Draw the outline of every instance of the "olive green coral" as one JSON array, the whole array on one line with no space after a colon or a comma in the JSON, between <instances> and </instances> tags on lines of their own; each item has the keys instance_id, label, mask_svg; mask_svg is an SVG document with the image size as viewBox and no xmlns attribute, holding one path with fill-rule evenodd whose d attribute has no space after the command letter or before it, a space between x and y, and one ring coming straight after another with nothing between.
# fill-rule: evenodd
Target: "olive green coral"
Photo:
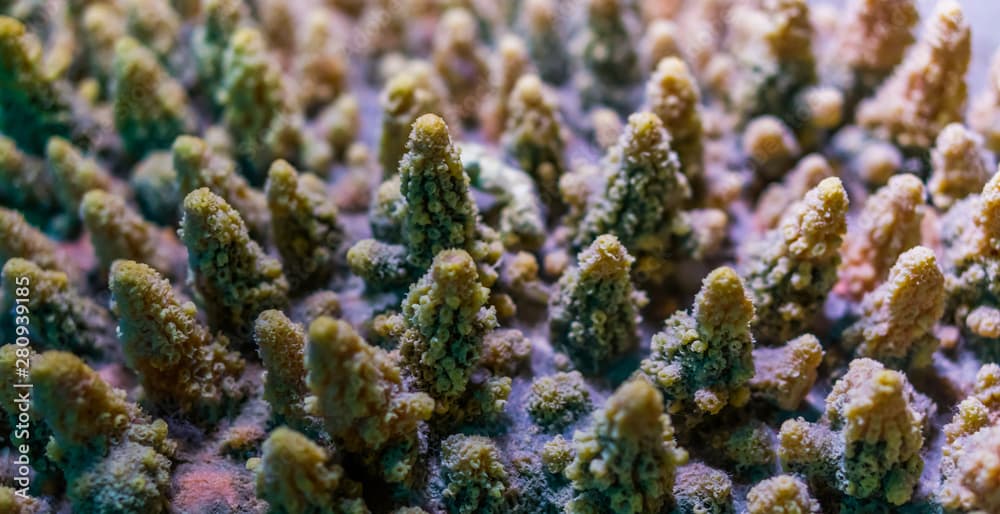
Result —
<instances>
[{"instance_id":1,"label":"olive green coral","mask_svg":"<svg viewBox=\"0 0 1000 514\"><path fill-rule=\"evenodd\" d=\"M342 467L333 463L323 448L296 431L280 426L273 431L263 445L263 452L256 474L256 489L258 497L268 502L270 512L276 514L365 514L369 512L360 494L361 487L347 478Z\"/></svg>"},{"instance_id":2,"label":"olive green coral","mask_svg":"<svg viewBox=\"0 0 1000 514\"><path fill-rule=\"evenodd\" d=\"M502 422L511 392L513 380L509 377L492 375L488 373L474 371L461 398L457 400L445 415L436 417L437 426L457 426L476 427L488 430Z\"/></svg>"},{"instance_id":3,"label":"olive green coral","mask_svg":"<svg viewBox=\"0 0 1000 514\"><path fill-rule=\"evenodd\" d=\"M504 128L509 115L509 103L510 95L519 79L531 70L531 59L524 41L518 36L511 34L506 34L499 40L495 54L492 58L491 96L480 109L484 133L493 137L497 136Z\"/></svg>"},{"instance_id":4,"label":"olive green coral","mask_svg":"<svg viewBox=\"0 0 1000 514\"><path fill-rule=\"evenodd\" d=\"M865 296L861 304L861 319L844 332L844 343L855 350L856 355L875 359L893 368L906 370L928 366L939 342L934 332L935 325L944 313L945 305L945 278L938 266L935 254L928 248L918 246L902 254L890 271L888 279L878 288Z\"/></svg>"},{"instance_id":5,"label":"olive green coral","mask_svg":"<svg viewBox=\"0 0 1000 514\"><path fill-rule=\"evenodd\" d=\"M169 511L169 497L171 486L171 464L169 452L162 447L171 448L166 440L166 424L161 421L151 427L151 435L155 438L150 447L143 441L126 441L113 448L104 460L77 475L70 474L71 485L68 494L76 512L98 512L116 514L127 514L137 512L160 513Z\"/></svg>"},{"instance_id":6,"label":"olive green coral","mask_svg":"<svg viewBox=\"0 0 1000 514\"><path fill-rule=\"evenodd\" d=\"M96 373L77 357L65 352L49 351L38 356L32 364L31 377L34 388L33 404L54 434L47 453L67 473L67 493L75 511L121 513L140 512L167 513L169 503L171 458L176 444L167 438L167 424L161 420L150 421L136 406L125 401L124 392L110 388Z\"/></svg>"},{"instance_id":7,"label":"olive green coral","mask_svg":"<svg viewBox=\"0 0 1000 514\"><path fill-rule=\"evenodd\" d=\"M440 26L434 36L432 57L435 68L447 87L451 101L463 121L473 121L486 92L490 70L485 50L479 41L478 27L476 19L470 11L461 7L453 7L444 12L439 21Z\"/></svg>"},{"instance_id":8,"label":"olive green coral","mask_svg":"<svg viewBox=\"0 0 1000 514\"><path fill-rule=\"evenodd\" d=\"M163 412L177 412L195 419L217 419L231 409L247 393L239 382L245 363L239 355L228 348L228 341L224 336L213 340L208 331L197 322L195 306L189 302L182 304L175 296L168 281L148 265L128 260L119 260L112 265L109 283L112 305L118 317L118 332L127 365L137 373L147 401Z\"/></svg>"},{"instance_id":9,"label":"olive green coral","mask_svg":"<svg viewBox=\"0 0 1000 514\"><path fill-rule=\"evenodd\" d=\"M562 17L560 16L558 3L553 0L526 0L523 4L524 22L526 26L527 41L531 58L538 70L540 76L545 82L556 85L561 85L569 79L571 68L571 61L564 35L561 32Z\"/></svg>"},{"instance_id":10,"label":"olive green coral","mask_svg":"<svg viewBox=\"0 0 1000 514\"><path fill-rule=\"evenodd\" d=\"M549 333L553 346L567 353L579 370L587 374L595 374L638 345L637 320L638 315L629 270L634 259L614 235L602 235L578 255L578 265L562 275L558 284L558 290L550 300Z\"/></svg>"},{"instance_id":11,"label":"olive green coral","mask_svg":"<svg viewBox=\"0 0 1000 514\"><path fill-rule=\"evenodd\" d=\"M73 263L56 242L52 240L28 222L20 212L0 207L0 262L4 263L13 258L21 258L30 260L42 268L48 270L61 271L67 274L71 280L76 281L81 277L81 270Z\"/></svg>"},{"instance_id":12,"label":"olive green coral","mask_svg":"<svg viewBox=\"0 0 1000 514\"><path fill-rule=\"evenodd\" d=\"M268 52L262 34L256 29L244 27L236 30L230 38L222 60L222 77L219 97L223 110L223 120L234 140L241 166L252 183L258 184L264 182L266 170L273 160L280 158L297 161L304 143L301 125L301 116L286 90L281 69Z\"/></svg>"},{"instance_id":13,"label":"olive green coral","mask_svg":"<svg viewBox=\"0 0 1000 514\"><path fill-rule=\"evenodd\" d=\"M534 380L531 385L531 391L526 402L526 408L529 414L538 425L549 430L559 430L574 422L585 413L589 412L591 404L590 395L582 376L578 371L557 373L553 375L540 377Z\"/></svg>"},{"instance_id":14,"label":"olive green coral","mask_svg":"<svg viewBox=\"0 0 1000 514\"><path fill-rule=\"evenodd\" d=\"M631 115L626 127L617 144L608 151L607 163L611 169L601 194L584 216L574 242L577 248L585 247L602 234L615 235L630 253L638 260L637 271L648 270L641 278L657 281L663 273L651 273L667 266L675 258L694 253L695 237L689 216L681 207L691 196L691 189L685 176L681 173L677 157L670 145L671 137L656 114L645 112Z\"/></svg>"},{"instance_id":15,"label":"olive green coral","mask_svg":"<svg viewBox=\"0 0 1000 514\"><path fill-rule=\"evenodd\" d=\"M6 262L0 274L0 280L3 284L3 293L0 304L3 308L0 322L6 337L13 342L18 319L27 319L25 325L33 343L43 349L65 350L92 356L109 351L114 345L114 325L107 310L88 297L80 294L72 284L68 276L63 272L44 269L31 261L14 257Z\"/></svg>"},{"instance_id":16,"label":"olive green coral","mask_svg":"<svg viewBox=\"0 0 1000 514\"><path fill-rule=\"evenodd\" d=\"M79 227L80 206L84 195L91 190L97 189L122 194L121 187L104 167L93 158L86 156L70 142L62 138L54 137L49 140L45 150L46 164L54 181L55 195L66 216L66 235L74 235Z\"/></svg>"},{"instance_id":17,"label":"olive green coral","mask_svg":"<svg viewBox=\"0 0 1000 514\"><path fill-rule=\"evenodd\" d=\"M426 63L416 63L392 77L383 88L380 97L380 104L383 112L378 150L379 159L384 177L394 176L399 170L400 161L406 152L406 146L414 122L422 115L432 113L450 119L450 111L445 100L444 86L431 67Z\"/></svg>"},{"instance_id":18,"label":"olive green coral","mask_svg":"<svg viewBox=\"0 0 1000 514\"><path fill-rule=\"evenodd\" d=\"M270 257L250 237L245 224L237 211L206 187L189 193L184 201L180 235L188 251L189 281L196 293L196 299L205 310L211 327L228 333L241 340L249 335L257 315L268 308L284 308L288 301L288 283L282 272L280 262Z\"/></svg>"},{"instance_id":19,"label":"olive green coral","mask_svg":"<svg viewBox=\"0 0 1000 514\"><path fill-rule=\"evenodd\" d=\"M924 443L923 426L926 414L919 399L903 373L885 369L879 362L866 358L852 360L848 371L834 386L826 401L826 424L814 424L799 420L788 420L781 427L779 454L783 462L793 470L802 472L817 482L831 484L845 495L857 499L883 500L893 505L905 504L912 497L924 464L921 453Z\"/></svg>"},{"instance_id":20,"label":"olive green coral","mask_svg":"<svg viewBox=\"0 0 1000 514\"><path fill-rule=\"evenodd\" d=\"M100 190L92 190L84 195L81 204L80 216L89 235L102 275L110 269L114 261L120 259L128 259L146 263L159 271L168 275L173 275L178 250L176 240L167 237L165 233L148 223L119 196Z\"/></svg>"},{"instance_id":21,"label":"olive green coral","mask_svg":"<svg viewBox=\"0 0 1000 514\"><path fill-rule=\"evenodd\" d=\"M495 310L487 305L489 290L481 284L475 264L470 255L462 250L445 250L437 255L427 273L411 287L402 304L402 313L406 328L400 341L400 353L410 372L415 378L419 387L436 399L438 412L446 412L463 393L481 354L483 336L496 325Z\"/></svg>"},{"instance_id":22,"label":"olive green coral","mask_svg":"<svg viewBox=\"0 0 1000 514\"><path fill-rule=\"evenodd\" d=\"M496 226L505 249L538 249L544 244L547 234L542 202L539 197L535 183L530 174L519 168L507 164L497 156L491 155L485 147L476 144L464 143L459 145L465 170L470 177L472 187L496 197L499 210Z\"/></svg>"},{"instance_id":23,"label":"olive green coral","mask_svg":"<svg viewBox=\"0 0 1000 514\"><path fill-rule=\"evenodd\" d=\"M467 514L478 513L497 514L508 511L507 505L512 492L509 482L508 473L501 458L500 451L492 440L481 436L468 436L456 434L449 437L442 442L442 476L445 486L441 494L446 510L451 514Z\"/></svg>"},{"instance_id":24,"label":"olive green coral","mask_svg":"<svg viewBox=\"0 0 1000 514\"><path fill-rule=\"evenodd\" d=\"M546 471L551 474L561 476L566 467L573 461L574 455L572 444L560 435L556 436L544 444L542 450L541 459Z\"/></svg>"},{"instance_id":25,"label":"olive green coral","mask_svg":"<svg viewBox=\"0 0 1000 514\"><path fill-rule=\"evenodd\" d=\"M12 138L24 149L35 154L41 153L48 136L69 136L72 130L72 122L69 102L64 92L46 70L44 65L41 45L37 38L17 19L0 15L0 106L0 125L4 134Z\"/></svg>"},{"instance_id":26,"label":"olive green coral","mask_svg":"<svg viewBox=\"0 0 1000 514\"><path fill-rule=\"evenodd\" d=\"M373 231L378 239L358 241L348 253L348 262L353 271L365 278L369 289L388 289L393 286L380 279L392 277L391 283L405 283L427 270L437 253L446 249L463 249L471 255L479 267L480 277L485 285L492 285L498 276L493 268L503 251L497 233L480 221L478 209L469 190L470 178L465 172L456 147L452 143L447 126L442 118L434 114L425 114L414 123L407 145L407 151L400 163L400 179L391 178L380 186L371 217ZM405 263L400 263L400 257L405 257Z\"/></svg>"},{"instance_id":27,"label":"olive green coral","mask_svg":"<svg viewBox=\"0 0 1000 514\"><path fill-rule=\"evenodd\" d=\"M130 35L156 53L154 54L167 61L176 44L180 30L181 20L179 14L175 9L176 2L165 0L127 0L124 4L127 28Z\"/></svg>"},{"instance_id":28,"label":"olive green coral","mask_svg":"<svg viewBox=\"0 0 1000 514\"><path fill-rule=\"evenodd\" d=\"M234 207L244 220L255 240L266 241L269 234L270 221L266 197L248 184L246 180L237 172L235 163L228 157L209 145L205 140L191 136L179 136L172 145L173 166L176 171L176 179L178 184L181 203L184 197L199 188L207 188Z\"/></svg>"},{"instance_id":29,"label":"olive green coral","mask_svg":"<svg viewBox=\"0 0 1000 514\"><path fill-rule=\"evenodd\" d=\"M135 167L128 181L135 195L135 199L140 211L145 218L161 226L175 226L179 220L179 210L182 200L178 180L178 173L174 168L173 158L170 151L160 151L147 154Z\"/></svg>"},{"instance_id":30,"label":"olive green coral","mask_svg":"<svg viewBox=\"0 0 1000 514\"><path fill-rule=\"evenodd\" d=\"M513 376L530 367L530 362L532 354L532 342L520 330L504 328L490 331L484 336L482 352L480 358L480 365L495 374L503 376Z\"/></svg>"},{"instance_id":31,"label":"olive green coral","mask_svg":"<svg viewBox=\"0 0 1000 514\"><path fill-rule=\"evenodd\" d=\"M379 240L391 243L402 243L402 225L406 210L405 203L401 190L401 179L398 174L394 174L381 183L377 188L373 196L369 210L369 223L373 236Z\"/></svg>"},{"instance_id":32,"label":"olive green coral","mask_svg":"<svg viewBox=\"0 0 1000 514\"><path fill-rule=\"evenodd\" d=\"M846 218L848 199L840 179L832 177L824 180L806 194L805 198L791 207L777 228L770 231L760 240L751 241L744 247L743 276L756 308L753 330L758 339L767 342L783 341L800 334L822 307L822 303L834 284L840 260L840 246L847 228Z\"/></svg>"},{"instance_id":33,"label":"olive green coral","mask_svg":"<svg viewBox=\"0 0 1000 514\"><path fill-rule=\"evenodd\" d=\"M54 215L58 209L54 196L54 185L41 160L25 153L19 148L14 140L0 133L0 204L14 208L30 217L45 220Z\"/></svg>"},{"instance_id":34,"label":"olive green coral","mask_svg":"<svg viewBox=\"0 0 1000 514\"><path fill-rule=\"evenodd\" d=\"M401 245L389 244L373 239L366 239L358 242L349 249L347 255L347 263L353 273L364 279L369 288L378 290L385 289L391 289L406 285L410 278L410 270L406 257L406 248Z\"/></svg>"},{"instance_id":35,"label":"olive green coral","mask_svg":"<svg viewBox=\"0 0 1000 514\"><path fill-rule=\"evenodd\" d=\"M750 323L754 315L754 307L741 279L732 268L722 267L711 272L704 280L691 312L679 311L667 320L662 331L652 337L650 357L642 361L641 369L662 392L670 414L697 421L700 416L717 414L727 405L742 406L749 398L748 380L755 374L752 353L754 340L750 330Z\"/></svg>"},{"instance_id":36,"label":"olive green coral","mask_svg":"<svg viewBox=\"0 0 1000 514\"><path fill-rule=\"evenodd\" d=\"M345 322L321 316L310 324L307 351L308 383L311 391L316 396L315 411L323 419L327 431L349 452L359 454L375 474L390 482L404 482L412 478L420 449L418 429L422 421L429 419L434 410L434 401L424 393L412 392L404 385L401 370L394 357L369 345Z\"/></svg>"},{"instance_id":37,"label":"olive green coral","mask_svg":"<svg viewBox=\"0 0 1000 514\"><path fill-rule=\"evenodd\" d=\"M776 454L774 447L775 433L770 426L761 421L752 419L750 421L741 423L737 421L729 423L736 426L719 429L709 432L708 442L715 457L732 467L736 473L745 476L752 476L767 472L774 467ZM706 425L706 429L711 430L711 425Z\"/></svg>"},{"instance_id":38,"label":"olive green coral","mask_svg":"<svg viewBox=\"0 0 1000 514\"><path fill-rule=\"evenodd\" d=\"M282 259L283 268L293 290L302 290L323 285L330 277L334 270L336 251L343 238L343 229L338 219L338 208L328 197L324 183L313 174L299 174L287 161L279 160L273 163L269 171L266 191L272 226L272 239Z\"/></svg>"},{"instance_id":39,"label":"olive green coral","mask_svg":"<svg viewBox=\"0 0 1000 514\"><path fill-rule=\"evenodd\" d=\"M35 388L34 405L52 431L54 441L66 457L78 459L86 458L88 453L105 454L108 449L119 441L137 414L135 406L126 402L123 391L112 389L97 374L75 355L66 352L48 351L35 358L32 363L31 378Z\"/></svg>"},{"instance_id":40,"label":"olive green coral","mask_svg":"<svg viewBox=\"0 0 1000 514\"><path fill-rule=\"evenodd\" d=\"M47 506L36 498L19 494L19 491L7 486L0 486L0 511L12 514L41 514Z\"/></svg>"},{"instance_id":41,"label":"olive green coral","mask_svg":"<svg viewBox=\"0 0 1000 514\"><path fill-rule=\"evenodd\" d=\"M692 196L696 203L702 199L705 191L703 129L702 117L700 105L700 92L697 84L687 65L678 57L668 57L658 63L646 86L645 95L645 106L659 118L670 135L670 146L677 154L681 170L692 190Z\"/></svg>"},{"instance_id":42,"label":"olive green coral","mask_svg":"<svg viewBox=\"0 0 1000 514\"><path fill-rule=\"evenodd\" d=\"M0 346L0 411L0 426L6 429L5 443L18 452L10 461L15 470L24 464L22 454L28 459L27 463L35 474L26 482L27 476L19 471L10 477L20 493L19 497L26 499L23 495L28 492L45 492L61 485L63 478L62 473L46 455L46 448L51 436L51 431L45 423L39 422L38 410L31 404L30 375L31 361L36 355L26 338L12 339L20 343Z\"/></svg>"},{"instance_id":43,"label":"olive green coral","mask_svg":"<svg viewBox=\"0 0 1000 514\"><path fill-rule=\"evenodd\" d=\"M582 103L585 108L601 105L608 106L624 114L634 106L636 97L634 89L641 77L639 58L633 39L625 23L626 7L621 0L588 0L586 4L587 14L582 53L583 69L578 81Z\"/></svg>"},{"instance_id":44,"label":"olive green coral","mask_svg":"<svg viewBox=\"0 0 1000 514\"><path fill-rule=\"evenodd\" d=\"M241 25L247 21L247 6L239 0L205 0L202 7L203 19L193 30L191 41L192 52L194 56L195 66L200 85L206 89L211 99L218 104L223 74L223 56L231 37Z\"/></svg>"},{"instance_id":45,"label":"olive green coral","mask_svg":"<svg viewBox=\"0 0 1000 514\"><path fill-rule=\"evenodd\" d=\"M110 92L116 41L126 36L126 20L119 7L101 3L91 3L83 9L80 25L82 47L86 55L86 70L100 82L102 96L108 96Z\"/></svg>"},{"instance_id":46,"label":"olive green coral","mask_svg":"<svg viewBox=\"0 0 1000 514\"><path fill-rule=\"evenodd\" d=\"M502 140L505 151L520 167L534 178L544 202L552 208L557 207L559 199L558 188L559 179L566 169L564 154L566 143L566 136L556 97L543 84L538 76L529 74L519 78L509 96L509 112Z\"/></svg>"},{"instance_id":47,"label":"olive green coral","mask_svg":"<svg viewBox=\"0 0 1000 514\"><path fill-rule=\"evenodd\" d=\"M285 314L278 310L267 310L260 313L255 322L253 337L265 369L263 398L270 404L274 418L298 430L305 430L310 427L306 403L309 392L306 376L305 354L306 336L302 326L291 321Z\"/></svg>"},{"instance_id":48,"label":"olive green coral","mask_svg":"<svg viewBox=\"0 0 1000 514\"><path fill-rule=\"evenodd\" d=\"M483 253L485 242L481 241L478 232L478 210L470 195L469 180L460 160L458 151L452 143L447 126L442 118L433 114L426 114L417 119L413 126L407 145L407 152L400 163L401 193L406 202L403 224L403 235L409 262L419 269L426 269L441 249L460 248L477 257Z\"/></svg>"},{"instance_id":49,"label":"olive green coral","mask_svg":"<svg viewBox=\"0 0 1000 514\"><path fill-rule=\"evenodd\" d=\"M672 501L672 492L676 467L686 461L687 454L675 445L670 417L664 413L662 398L656 389L645 380L636 379L621 385L607 401L604 408L595 412L590 428L574 433L573 444L576 455L564 474L571 480L575 495L566 508L566 512L572 514L598 512L628 513L657 512Z\"/></svg>"},{"instance_id":50,"label":"olive green coral","mask_svg":"<svg viewBox=\"0 0 1000 514\"><path fill-rule=\"evenodd\" d=\"M176 137L183 133L189 125L187 97L184 88L167 73L158 62L155 54L133 38L126 37L119 40L115 46L114 71L114 123L126 150L131 156L139 157L152 150L169 148Z\"/></svg>"}]
</instances>

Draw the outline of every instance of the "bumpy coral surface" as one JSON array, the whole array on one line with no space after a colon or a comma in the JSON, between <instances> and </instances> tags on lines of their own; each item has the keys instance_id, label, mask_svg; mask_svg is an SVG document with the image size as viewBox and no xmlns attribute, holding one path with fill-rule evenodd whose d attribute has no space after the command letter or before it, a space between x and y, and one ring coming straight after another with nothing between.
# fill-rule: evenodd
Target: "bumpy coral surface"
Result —
<instances>
[{"instance_id":1,"label":"bumpy coral surface","mask_svg":"<svg viewBox=\"0 0 1000 514\"><path fill-rule=\"evenodd\" d=\"M190 302L182 304L174 295L170 283L149 266L134 261L120 260L113 265L109 282L112 305L118 317L118 333L127 365L139 376L146 399L163 412L177 412L211 420L221 415L229 405L243 398L238 379L245 365L243 359L229 349L226 337L212 338L207 329L196 320L196 307Z\"/></svg>"},{"instance_id":2,"label":"bumpy coral surface","mask_svg":"<svg viewBox=\"0 0 1000 514\"><path fill-rule=\"evenodd\" d=\"M565 135L556 99L538 77L528 74L519 79L510 94L509 101L509 112L503 137L506 152L516 160L521 168L531 174L540 185L543 196L550 204L558 200L558 182L565 169L564 158Z\"/></svg>"},{"instance_id":3,"label":"bumpy coral surface","mask_svg":"<svg viewBox=\"0 0 1000 514\"><path fill-rule=\"evenodd\" d=\"M844 335L846 345L856 348L856 355L875 359L895 368L924 367L930 364L931 357L939 342L933 332L935 322L943 315L945 304L944 276L938 266L934 252L924 247L915 247L901 255L891 270L885 283L867 295L862 302L862 319L847 329Z\"/></svg>"},{"instance_id":4,"label":"bumpy coral surface","mask_svg":"<svg viewBox=\"0 0 1000 514\"><path fill-rule=\"evenodd\" d=\"M997 344L1000 339L1000 331L996 330L1000 316L998 309L995 277L1000 269L1000 249L998 235L1000 227L1000 174L994 174L979 195L970 196L952 208L942 220L941 236L945 251L943 266L946 274L948 299L945 318L959 325L970 340L975 343L975 349L991 359L995 359L998 351Z\"/></svg>"},{"instance_id":5,"label":"bumpy coral surface","mask_svg":"<svg viewBox=\"0 0 1000 514\"><path fill-rule=\"evenodd\" d=\"M747 495L747 512L751 514L780 513L818 514L820 510L819 504L810 494L806 484L793 476L787 475L780 475L761 482L753 487Z\"/></svg>"},{"instance_id":6,"label":"bumpy coral surface","mask_svg":"<svg viewBox=\"0 0 1000 514\"><path fill-rule=\"evenodd\" d=\"M0 324L7 339L12 341L19 337L30 337L38 348L72 351L84 355L93 355L109 350L114 341L111 335L113 331L111 318L104 307L78 292L65 273L42 269L32 261L19 258L7 260L0 273L4 293L0 303L3 310L0 316ZM30 317L24 315L31 312Z\"/></svg>"},{"instance_id":7,"label":"bumpy coral surface","mask_svg":"<svg viewBox=\"0 0 1000 514\"><path fill-rule=\"evenodd\" d=\"M860 357L851 363L848 373L837 382L827 398L825 424L817 425L800 420L788 420L782 426L780 436L780 456L792 469L803 473L819 484L833 485L847 496L863 500L883 500L892 505L902 505L911 499L924 465L921 450L924 443L923 424L927 413L921 409L921 402L903 373L885 369L879 362Z\"/></svg>"},{"instance_id":8,"label":"bumpy coral surface","mask_svg":"<svg viewBox=\"0 0 1000 514\"><path fill-rule=\"evenodd\" d=\"M579 372L570 372L540 377L532 383L531 392L526 407L533 420L542 427L551 428L560 428L573 422L583 413L589 411L590 405L589 393Z\"/></svg>"},{"instance_id":9,"label":"bumpy coral surface","mask_svg":"<svg viewBox=\"0 0 1000 514\"><path fill-rule=\"evenodd\" d=\"M69 353L50 351L39 356L32 364L31 378L37 388L34 402L39 414L52 431L52 441L47 448L47 454L65 473L67 480L67 495L75 510L85 512L167 512L169 504L170 471L176 444L166 438L167 424L161 420L151 421L134 405L125 400L123 391L112 389L80 359Z\"/></svg>"},{"instance_id":10,"label":"bumpy coral surface","mask_svg":"<svg viewBox=\"0 0 1000 514\"><path fill-rule=\"evenodd\" d=\"M648 514L1000 513L1000 243L1000 51L989 47L1000 6L985 0L245 0L0 0L0 513Z\"/></svg>"},{"instance_id":11,"label":"bumpy coral surface","mask_svg":"<svg viewBox=\"0 0 1000 514\"><path fill-rule=\"evenodd\" d=\"M279 310L268 310L261 313L255 322L253 336L263 365L266 371L263 397L272 405L272 412L278 420L294 427L303 426L306 422L307 409L305 404L309 391L306 381L305 351L306 337L303 327L295 323Z\"/></svg>"},{"instance_id":12,"label":"bumpy coral surface","mask_svg":"<svg viewBox=\"0 0 1000 514\"><path fill-rule=\"evenodd\" d=\"M682 467L677 470L677 476L673 492L677 512L688 513L722 514L734 512L732 504L732 483L726 473L709 467L700 463L694 463Z\"/></svg>"},{"instance_id":13,"label":"bumpy coral surface","mask_svg":"<svg viewBox=\"0 0 1000 514\"><path fill-rule=\"evenodd\" d=\"M614 235L604 235L599 237L578 256L578 267L566 272L560 280L557 292L550 302L550 333L554 345L569 354L581 371L594 374L636 346L638 342L636 323L637 313L633 297L634 293L628 270L634 260Z\"/></svg>"},{"instance_id":14,"label":"bumpy coral surface","mask_svg":"<svg viewBox=\"0 0 1000 514\"><path fill-rule=\"evenodd\" d=\"M81 203L80 212L84 226L88 232L102 273L106 274L116 259L127 259L147 263L161 272L173 275L176 258L176 243L153 225L143 219L141 215L128 206L122 198L96 188L85 194Z\"/></svg>"},{"instance_id":15,"label":"bumpy coral surface","mask_svg":"<svg viewBox=\"0 0 1000 514\"><path fill-rule=\"evenodd\" d=\"M675 57L668 57L659 62L646 87L645 95L647 107L660 118L671 137L671 147L675 150L684 174L695 198L700 199L705 187L703 180L704 169L703 126L698 86L686 64L682 60Z\"/></svg>"},{"instance_id":16,"label":"bumpy coral surface","mask_svg":"<svg viewBox=\"0 0 1000 514\"><path fill-rule=\"evenodd\" d=\"M426 269L441 249L462 248L474 252L474 247L477 243L476 230L478 212L468 193L469 178L465 172L443 119L433 115L424 115L415 122L407 146L408 150L400 163L401 193L406 202L402 231L409 262L417 268Z\"/></svg>"},{"instance_id":17,"label":"bumpy coral surface","mask_svg":"<svg viewBox=\"0 0 1000 514\"><path fill-rule=\"evenodd\" d=\"M301 434L287 428L282 427L274 430L263 445L262 454L257 472L257 494L269 503L271 513L328 513L359 514L368 512L363 500L357 497L361 487L349 482L345 476L343 468L338 465L329 463L329 459L324 449Z\"/></svg>"},{"instance_id":18,"label":"bumpy coral surface","mask_svg":"<svg viewBox=\"0 0 1000 514\"><path fill-rule=\"evenodd\" d=\"M955 123L947 126L938 136L932 153L933 165L933 173L928 183L928 187L932 197L934 205L943 210L950 208L954 203L980 191L992 174L988 167L981 137L959 124Z\"/></svg>"},{"instance_id":19,"label":"bumpy coral surface","mask_svg":"<svg viewBox=\"0 0 1000 514\"><path fill-rule=\"evenodd\" d=\"M651 356L642 362L641 369L662 390L670 412L681 417L716 414L726 405L743 406L749 398L748 379L754 375L753 350L753 337L750 331L750 323L754 315L754 308L742 281L733 269L724 267L715 270L706 278L690 313L681 311L668 318L662 331L652 337Z\"/></svg>"},{"instance_id":20,"label":"bumpy coral surface","mask_svg":"<svg viewBox=\"0 0 1000 514\"><path fill-rule=\"evenodd\" d=\"M658 511L671 500L676 467L687 455L675 446L670 418L663 410L661 397L655 388L643 379L636 379L621 386L607 401L604 408L596 411L589 429L575 433L573 443L576 454L572 463L566 469L565 474L571 481L576 495L566 508L568 513L606 512L638 513Z\"/></svg>"},{"instance_id":21,"label":"bumpy coral surface","mask_svg":"<svg viewBox=\"0 0 1000 514\"><path fill-rule=\"evenodd\" d=\"M480 436L454 435L442 442L442 478L447 485L441 494L448 513L461 514L503 512L509 491L507 473L497 447L490 439Z\"/></svg>"},{"instance_id":22,"label":"bumpy coral surface","mask_svg":"<svg viewBox=\"0 0 1000 514\"><path fill-rule=\"evenodd\" d=\"M180 233L188 252L189 279L203 308L207 310L210 326L228 332L238 337L247 337L257 314L269 308L281 308L287 305L288 284L279 261L266 255L259 245L250 238L247 228L238 212L221 198L205 187L192 192L184 199Z\"/></svg>"},{"instance_id":23,"label":"bumpy coral surface","mask_svg":"<svg viewBox=\"0 0 1000 514\"><path fill-rule=\"evenodd\" d=\"M419 455L417 430L421 422L428 419L434 410L434 401L426 394L409 391L402 382L401 371L394 358L380 349L371 347L345 322L328 317L321 317L310 324L307 360L309 388L315 396L314 410L322 419L329 434L349 451L361 454L375 472L394 482L407 480Z\"/></svg>"},{"instance_id":24,"label":"bumpy coral surface","mask_svg":"<svg viewBox=\"0 0 1000 514\"><path fill-rule=\"evenodd\" d=\"M486 306L489 290L480 284L473 259L463 250L445 250L437 255L427 274L412 286L402 306L405 328L400 345L401 356L412 371L420 387L439 402L438 408L443 410L464 392L473 369L481 353L484 333L496 325L494 309Z\"/></svg>"},{"instance_id":25,"label":"bumpy coral surface","mask_svg":"<svg viewBox=\"0 0 1000 514\"><path fill-rule=\"evenodd\" d=\"M837 268L841 261L840 246L846 231L847 194L838 178L827 178L809 191L801 201L790 207L777 228L770 231L760 240L751 242L746 249L744 276L756 309L754 328L756 334L764 340L785 340L798 334L820 310L823 301L835 283Z\"/></svg>"},{"instance_id":26,"label":"bumpy coral surface","mask_svg":"<svg viewBox=\"0 0 1000 514\"><path fill-rule=\"evenodd\" d=\"M292 288L307 289L328 279L337 249L342 237L342 229L339 224L337 207L327 197L324 184L314 175L300 175L286 161L278 160L273 163L269 171L266 191L273 229L273 240L282 258L282 265Z\"/></svg>"},{"instance_id":27,"label":"bumpy coral surface","mask_svg":"<svg viewBox=\"0 0 1000 514\"><path fill-rule=\"evenodd\" d=\"M680 208L691 196L691 189L686 177L681 173L676 154L670 149L670 137L659 117L649 112L631 115L618 143L608 152L607 161L614 171L609 175L602 196L588 210L582 221L574 244L581 249L603 234L615 235L630 253L640 261L635 266L645 280L662 281L675 257L700 253L698 235L692 230L690 214Z\"/></svg>"},{"instance_id":28,"label":"bumpy coral surface","mask_svg":"<svg viewBox=\"0 0 1000 514\"><path fill-rule=\"evenodd\" d=\"M1000 507L996 486L999 471L997 455L998 429L997 422L1000 411L1000 368L995 364L988 364L979 369L972 394L960 403L951 423L944 427L946 441L942 454L941 466L942 482L937 494L942 506L957 511L990 511Z\"/></svg>"}]
</instances>

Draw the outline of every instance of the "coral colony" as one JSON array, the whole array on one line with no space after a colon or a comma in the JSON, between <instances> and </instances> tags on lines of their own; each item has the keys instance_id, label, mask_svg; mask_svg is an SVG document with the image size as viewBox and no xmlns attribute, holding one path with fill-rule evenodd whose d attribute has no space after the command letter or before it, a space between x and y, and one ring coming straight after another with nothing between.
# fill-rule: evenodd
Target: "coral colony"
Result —
<instances>
[{"instance_id":1,"label":"coral colony","mask_svg":"<svg viewBox=\"0 0 1000 514\"><path fill-rule=\"evenodd\" d=\"M804 0L4 0L0 10L0 514L549 514L679 514L1000 513L1000 172L1000 51L982 88L966 84L972 51L969 21L955 0L920 11L915 0L848 0L844 11Z\"/></svg>"}]
</instances>

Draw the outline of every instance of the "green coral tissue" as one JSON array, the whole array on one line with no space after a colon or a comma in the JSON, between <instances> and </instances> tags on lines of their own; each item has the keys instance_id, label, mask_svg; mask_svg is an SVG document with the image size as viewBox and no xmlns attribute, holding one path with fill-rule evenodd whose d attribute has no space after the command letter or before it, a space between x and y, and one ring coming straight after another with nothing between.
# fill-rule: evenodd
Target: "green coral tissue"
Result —
<instances>
[{"instance_id":1,"label":"green coral tissue","mask_svg":"<svg viewBox=\"0 0 1000 514\"><path fill-rule=\"evenodd\" d=\"M1000 49L994 28L1000 5L986 0L0 0L0 514L1000 514Z\"/></svg>"}]
</instances>

